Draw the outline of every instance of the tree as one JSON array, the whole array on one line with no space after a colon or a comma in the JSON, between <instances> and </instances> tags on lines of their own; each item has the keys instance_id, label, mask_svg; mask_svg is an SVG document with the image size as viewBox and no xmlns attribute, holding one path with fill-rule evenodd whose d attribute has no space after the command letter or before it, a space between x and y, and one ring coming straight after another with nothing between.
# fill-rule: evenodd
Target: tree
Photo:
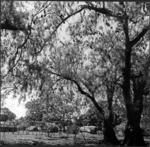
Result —
<instances>
[{"instance_id":1,"label":"tree","mask_svg":"<svg viewBox=\"0 0 150 147\"><path fill-rule=\"evenodd\" d=\"M24 16L28 14L24 13L18 13L18 10L17 12L16 7L20 6L20 3L14 3L14 1L2 1L1 6L1 12L3 12L1 16L1 29L4 30L2 29L13 31L21 31L26 32L28 29L24 21L24 18L27 16Z\"/></svg>"},{"instance_id":2,"label":"tree","mask_svg":"<svg viewBox=\"0 0 150 147\"><path fill-rule=\"evenodd\" d=\"M142 42L146 41L145 35L149 30L149 25L147 25L145 16L147 12L143 10L144 3L114 2L115 3L95 2L85 2L81 3L75 2L66 2L68 3L58 2L47 3L46 7L41 6L42 2L37 2L35 6L37 10L41 10L42 15L37 15L36 19L35 29L30 37L30 40L25 44L27 49L23 51L22 57L15 68L13 65L13 70L9 76L10 81L15 78L15 84L19 84L18 89L28 93L29 87L35 90L45 88L47 95L49 91L49 84L55 79L54 81L70 81L82 95L86 96L94 105L100 113L100 117L105 123L104 127L106 128L105 133L106 141L115 144L119 143L117 139L111 122L112 112L112 100L115 98L114 94L120 94L116 87L122 88L123 93L121 93L123 96L127 114L127 120L128 120L124 143L128 145L144 145L144 141L140 127L140 118L142 110L142 103L145 93L147 93L147 81L145 80L148 76L148 70L144 71L142 67L140 71L137 70L138 66L143 67L142 65L148 58L142 63L141 58L145 57L146 53L145 51L146 45ZM98 98L104 97L107 95L108 106L110 114L108 119L105 115L103 108L98 103ZM67 26L69 34L68 40L62 41L58 33L62 25L69 22L68 26ZM102 18L100 22L105 22L102 24L106 27L100 27L98 21L101 17ZM75 15L79 15L78 21L68 19L74 19ZM47 87L43 86L43 82L48 82ZM90 52L90 55L86 56L84 52ZM111 22L115 24L114 29L111 25ZM87 57L91 62L85 62ZM24 66L22 70L20 69L21 65ZM139 31L136 29L138 28L142 29ZM42 56L42 60L38 58ZM44 24L44 27L39 27ZM138 63L135 61L139 59ZM146 66L144 69L148 69ZM143 51L140 49L144 48Z\"/></svg>"},{"instance_id":3,"label":"tree","mask_svg":"<svg viewBox=\"0 0 150 147\"><path fill-rule=\"evenodd\" d=\"M16 117L16 115L7 108L5 107L3 108L2 109L2 110L7 117L8 118L6 119L11 121L15 119Z\"/></svg>"},{"instance_id":4,"label":"tree","mask_svg":"<svg viewBox=\"0 0 150 147\"><path fill-rule=\"evenodd\" d=\"M42 92L42 93L38 99L35 99L30 101L26 103L26 108L28 109L27 114L26 116L28 120L33 121L40 121L51 122L55 122L66 125L67 123L67 121L71 121L71 118L76 117L74 116L79 117L81 112L82 106L85 105L81 102L82 100L82 96L80 99L80 95L75 96L75 92L72 86L70 89L70 85L66 85L65 87L59 83L56 88L56 84L55 86L54 84L55 88L46 90L45 87ZM42 83L45 84L47 83Z\"/></svg>"},{"instance_id":5,"label":"tree","mask_svg":"<svg viewBox=\"0 0 150 147\"><path fill-rule=\"evenodd\" d=\"M30 121L42 121L42 115L43 117L42 110L42 109L40 101L37 99L38 100L34 100L27 102L25 106L26 106L27 110L26 118Z\"/></svg>"},{"instance_id":6,"label":"tree","mask_svg":"<svg viewBox=\"0 0 150 147\"><path fill-rule=\"evenodd\" d=\"M129 33L129 29L131 29L133 28L129 28L129 25L131 27L131 23L133 22L128 22L133 20L130 20L134 18L130 17L131 14L132 16L133 10L131 7L128 13L130 12L130 14L127 14L127 11L126 6L129 6L129 4L125 5L122 2L120 5L120 9L122 14L116 15L110 12L105 11L101 11L101 9L98 9L94 7L92 7L88 6L93 10L103 13L109 16L116 17L119 21L123 27L123 32L125 35L125 56L124 54L125 60L125 66L123 72L123 80L124 78L123 85L123 93L126 106L127 113L128 125L132 128L132 132L131 130L126 134L125 141L128 145L144 145L144 140L142 136L142 132L140 131L139 120L140 120L139 117L141 114L141 103L143 98L141 97L142 95L143 96L145 92L142 89L138 90L138 92L142 93L139 95L141 95L140 97L136 95L134 98L134 103L132 103L131 92L130 94L131 88L131 64L131 54L133 46L138 43L141 38L148 32L149 28L149 26L144 27L143 30L136 36L135 34L135 37L131 36L135 39L130 40ZM139 85L142 85L140 86L145 87L145 79L143 84L143 82L138 84ZM141 6L134 4L136 5L132 4L137 8L142 6L140 5ZM136 107L138 107L138 110L133 109ZM137 90L133 92L136 94ZM138 101L138 106L137 106L136 102ZM135 31L132 35L137 31L133 29ZM139 104L139 100L141 101ZM130 136L134 136L134 138L132 137ZM139 142L135 141L138 140ZM141 21L143 19L142 17ZM137 85L135 86L136 88L137 86ZM132 9L132 13L131 11Z\"/></svg>"}]
</instances>

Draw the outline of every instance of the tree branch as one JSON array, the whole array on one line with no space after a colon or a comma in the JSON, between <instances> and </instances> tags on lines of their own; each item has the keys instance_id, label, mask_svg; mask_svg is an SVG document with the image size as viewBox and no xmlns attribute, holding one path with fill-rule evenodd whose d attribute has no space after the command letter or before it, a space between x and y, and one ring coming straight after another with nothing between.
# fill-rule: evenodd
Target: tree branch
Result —
<instances>
[{"instance_id":1,"label":"tree branch","mask_svg":"<svg viewBox=\"0 0 150 147\"><path fill-rule=\"evenodd\" d=\"M22 53L22 49L27 42L31 33L31 30L30 32L24 40L22 44L17 47L17 50L12 60L13 60L14 63L17 56L20 48L21 50L20 55L17 61L16 60L16 64L15 62L14 64L15 65L11 66L6 75L3 76L3 78L7 76L12 70L13 70L14 66L15 68L18 63L21 57Z\"/></svg>"},{"instance_id":2,"label":"tree branch","mask_svg":"<svg viewBox=\"0 0 150 147\"><path fill-rule=\"evenodd\" d=\"M44 69L51 74L53 74L60 77L65 78L63 79L68 80L74 83L77 87L80 93L88 97L93 103L98 110L102 115L102 119L104 119L104 112L102 108L100 107L96 101L94 96L92 95L91 95L85 91L83 89L79 83L75 80L70 77L62 75L63 74L59 74L55 72L51 71L47 69Z\"/></svg>"},{"instance_id":3,"label":"tree branch","mask_svg":"<svg viewBox=\"0 0 150 147\"><path fill-rule=\"evenodd\" d=\"M104 118L104 113L103 109L99 106L94 97L94 96L89 95L89 94L82 89L78 82L70 78L67 79L71 81L73 82L74 82L74 83L78 88L78 89L80 92L82 94L90 98L90 99L93 103L94 105L102 115L103 120Z\"/></svg>"},{"instance_id":4,"label":"tree branch","mask_svg":"<svg viewBox=\"0 0 150 147\"><path fill-rule=\"evenodd\" d=\"M124 17L120 15L115 14L110 10L106 8L98 8L93 6L85 5L81 5L81 8L80 9L76 11L64 18L62 20L58 25L57 24L54 30L53 30L50 36L51 37L48 37L45 41L44 45L42 46L46 45L47 41L48 43L49 41L53 36L59 27L64 23L70 18L75 15L86 9L93 10L96 12L104 14L108 16L114 17L119 19L123 19ZM40 53L43 49L44 47L40 49L40 50L35 53L36 54Z\"/></svg>"},{"instance_id":5,"label":"tree branch","mask_svg":"<svg viewBox=\"0 0 150 147\"><path fill-rule=\"evenodd\" d=\"M132 47L136 44L137 44L138 41L143 37L144 37L145 34L150 30L150 26L145 26L147 27L144 27L140 33L131 41L130 42L131 47Z\"/></svg>"},{"instance_id":6,"label":"tree branch","mask_svg":"<svg viewBox=\"0 0 150 147\"><path fill-rule=\"evenodd\" d=\"M124 17L120 15L116 14L115 14L110 10L104 7L102 8L98 8L94 6L85 5L84 4L82 8L86 9L93 10L96 12L103 14L105 14L107 16L114 17L119 19L123 19Z\"/></svg>"}]
</instances>

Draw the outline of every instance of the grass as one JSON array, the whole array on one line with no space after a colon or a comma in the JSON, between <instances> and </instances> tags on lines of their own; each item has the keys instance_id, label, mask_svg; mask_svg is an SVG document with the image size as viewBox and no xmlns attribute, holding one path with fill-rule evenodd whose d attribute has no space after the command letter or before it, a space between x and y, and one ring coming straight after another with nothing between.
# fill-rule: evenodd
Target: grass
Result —
<instances>
[{"instance_id":1,"label":"grass","mask_svg":"<svg viewBox=\"0 0 150 147\"><path fill-rule=\"evenodd\" d=\"M109 145L99 144L99 143L103 138L103 136L102 135L92 134L87 133L81 134L81 133L77 135L77 138L75 142L74 137L74 135L70 134L67 137L67 134L52 133L50 137L49 138L46 134L40 135L41 134L32 133L25 135L26 134L22 134L14 133L16 134L10 133L0 133L0 139L4 141L4 145L3 142L0 146L5 147L36 147L34 146L39 147L77 147L114 147ZM147 138L146 141L150 142L150 138ZM148 146L150 147L150 145Z\"/></svg>"},{"instance_id":2,"label":"grass","mask_svg":"<svg viewBox=\"0 0 150 147\"><path fill-rule=\"evenodd\" d=\"M96 134L82 133L78 134L76 138L75 137L73 134L70 134L68 135L64 133L63 134L55 133L50 134L50 137L46 136L48 135L46 134L43 135L30 133L31 134L26 135L26 132L25 134L21 134L15 133L16 134L10 133L1 133L0 135L2 140L6 143L9 144L27 144L29 145L34 143L37 144L36 146L39 144L55 146L62 145L68 146L69 145L73 145L74 143L81 144L98 144L101 139L102 141L102 136L100 136Z\"/></svg>"}]
</instances>

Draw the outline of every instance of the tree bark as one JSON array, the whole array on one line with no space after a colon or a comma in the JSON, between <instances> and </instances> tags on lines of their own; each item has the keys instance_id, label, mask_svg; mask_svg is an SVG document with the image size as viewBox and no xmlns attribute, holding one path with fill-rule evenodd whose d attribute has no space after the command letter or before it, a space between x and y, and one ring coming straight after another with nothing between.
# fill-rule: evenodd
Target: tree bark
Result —
<instances>
[{"instance_id":1,"label":"tree bark","mask_svg":"<svg viewBox=\"0 0 150 147\"><path fill-rule=\"evenodd\" d=\"M131 101L131 97L129 89L127 87L128 84L125 83L125 86L123 90L124 95L125 99L127 114L127 119L128 121L127 126L125 132L124 144L131 146L144 146L145 144L144 139L141 128L140 127L141 114L143 109L143 103L142 105L143 100L143 96L142 95L138 95L140 91L141 94L141 90L139 88L139 92L135 95L134 96L134 102Z\"/></svg>"},{"instance_id":2,"label":"tree bark","mask_svg":"<svg viewBox=\"0 0 150 147\"><path fill-rule=\"evenodd\" d=\"M123 93L126 107L127 115L127 119L128 121L125 132L125 136L123 144L125 144L131 146L144 146L145 144L144 139L141 128L140 127L140 122L142 110L142 105L143 99L142 94L142 90L135 86L139 86L139 83L138 85L134 85L135 83L133 82L133 86L134 96L133 94L134 99L132 99L131 92L131 55L133 44L132 40L131 42L129 37L128 22L128 17L125 17L125 19L123 23L123 28L125 35L125 65L123 73L123 79L124 77L123 86ZM137 41L135 38L134 45L139 39L138 37ZM125 16L127 16L126 13Z\"/></svg>"},{"instance_id":3,"label":"tree bark","mask_svg":"<svg viewBox=\"0 0 150 147\"><path fill-rule=\"evenodd\" d=\"M128 115L130 115L129 119L128 117L128 122L126 127L125 134L124 144L126 144L130 146L145 146L144 138L142 129L140 127L141 116L143 109L143 100L145 89L146 83L144 81L142 76L133 79L133 88L134 96L133 103L127 111L128 111Z\"/></svg>"},{"instance_id":4,"label":"tree bark","mask_svg":"<svg viewBox=\"0 0 150 147\"><path fill-rule=\"evenodd\" d=\"M113 126L109 119L105 119L104 122L104 128L103 132L104 136L104 143L109 144L115 145L119 145L120 143L115 134L115 132L113 128Z\"/></svg>"},{"instance_id":5,"label":"tree bark","mask_svg":"<svg viewBox=\"0 0 150 147\"><path fill-rule=\"evenodd\" d=\"M105 118L104 121L104 128L103 132L104 138L104 143L109 144L115 145L119 145L120 143L116 136L114 129L114 123L113 110L112 106L113 98L114 91L115 89L113 84L112 83L108 83L107 88L107 95L108 109L109 113L108 118Z\"/></svg>"},{"instance_id":6,"label":"tree bark","mask_svg":"<svg viewBox=\"0 0 150 147\"><path fill-rule=\"evenodd\" d=\"M144 146L146 145L144 140L143 133L142 129L140 127L140 123L136 118L138 117L135 115L140 115L135 113L137 112L135 112L134 115L135 118L131 120L128 120L128 121L125 131L125 136L123 144L125 145L132 146ZM133 113L132 111L131 113Z\"/></svg>"}]
</instances>

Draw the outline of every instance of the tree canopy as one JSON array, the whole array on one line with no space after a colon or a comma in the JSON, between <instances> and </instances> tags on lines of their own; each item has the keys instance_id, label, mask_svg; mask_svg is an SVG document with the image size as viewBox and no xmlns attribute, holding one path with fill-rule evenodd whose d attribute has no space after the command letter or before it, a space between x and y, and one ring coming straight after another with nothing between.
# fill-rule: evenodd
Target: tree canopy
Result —
<instances>
[{"instance_id":1,"label":"tree canopy","mask_svg":"<svg viewBox=\"0 0 150 147\"><path fill-rule=\"evenodd\" d=\"M80 106L84 103L92 103L99 113L99 119L104 121L106 128L104 132L105 140L115 144L118 142L113 130L112 121L115 101L121 107L126 109L127 129L131 135L135 134L138 135L134 138L139 138L137 144L134 139L129 137L130 135L125 135L124 143L128 145L144 145L144 140L142 137L140 126L140 121L143 108L143 99L149 95L149 87L150 65L150 53L148 43L149 39L148 34L150 27L148 19L148 8L146 2L85 2L51 2L37 1L32 4L34 10L19 14L20 10L16 8L20 8L21 2L4 2L2 3L3 9L3 15L1 23L2 35L2 79L2 90L5 97L11 90L15 94L19 94L21 99L25 98L26 94L31 95L34 91L39 99L28 103L27 107L29 108L30 112L34 111L32 104L40 109L39 103L46 101L47 107L47 112L52 108L52 104L56 104L53 113L58 112L57 115L59 116L69 111L73 112L76 107L70 107L69 102L74 106ZM72 93L75 95L71 100L64 88L71 84L72 90L68 93ZM101 103L104 99L108 104L107 106L109 113L108 117ZM11 29L10 24L14 26ZM47 101L51 100L51 104ZM9 19L9 25L7 25Z\"/></svg>"}]
</instances>

